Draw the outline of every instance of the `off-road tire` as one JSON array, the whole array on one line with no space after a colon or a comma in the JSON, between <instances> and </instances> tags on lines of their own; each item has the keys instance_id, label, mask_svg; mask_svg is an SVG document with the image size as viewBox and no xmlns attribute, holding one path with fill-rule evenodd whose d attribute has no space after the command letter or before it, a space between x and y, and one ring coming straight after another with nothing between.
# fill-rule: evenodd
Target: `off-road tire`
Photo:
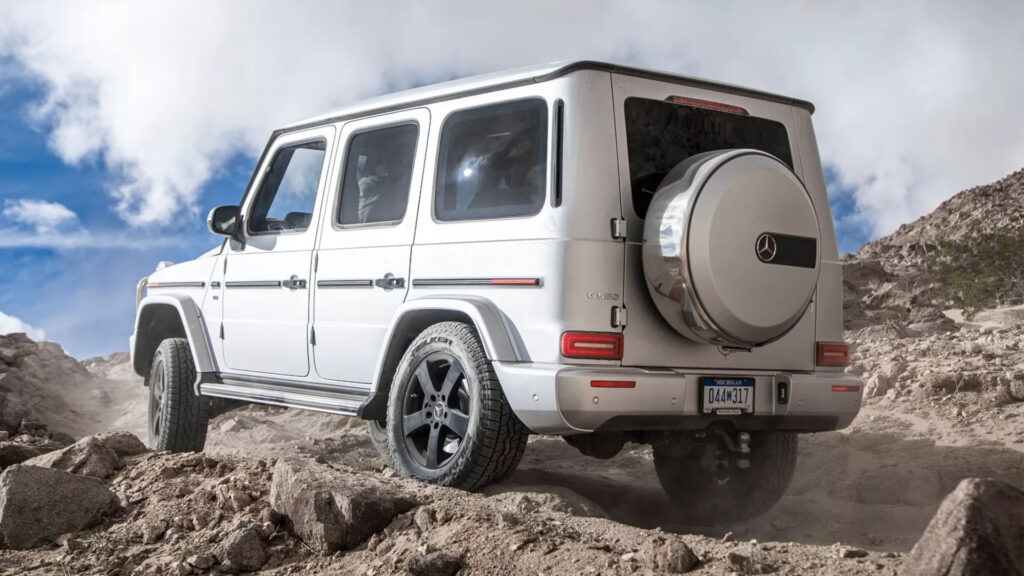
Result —
<instances>
[{"instance_id":1,"label":"off-road tire","mask_svg":"<svg viewBox=\"0 0 1024 576\"><path fill-rule=\"evenodd\" d=\"M367 423L367 432L373 446L381 456L390 461L391 457L388 442L388 435L385 421L369 420Z\"/></svg>"},{"instance_id":2,"label":"off-road tire","mask_svg":"<svg viewBox=\"0 0 1024 576\"><path fill-rule=\"evenodd\" d=\"M529 431L511 409L474 328L461 322L442 322L426 328L408 347L398 367L390 390L387 420L389 449L396 471L403 475L438 485L473 490L505 478L513 472L525 452ZM465 378L462 383L469 398L469 422L466 434L455 453L439 468L430 469L415 460L406 442L402 424L410 387L417 386L415 372L420 364L438 353L450 354L461 363Z\"/></svg>"},{"instance_id":3,"label":"off-road tire","mask_svg":"<svg viewBox=\"0 0 1024 576\"><path fill-rule=\"evenodd\" d=\"M767 431L763 432L751 432L750 467L746 470L733 468L716 478L715 473L700 464L703 446L696 444L687 449L671 443L655 444L653 452L655 468L661 485L672 501L682 522L699 526L713 526L747 521L765 513L779 501L788 487L796 466L798 439L795 433ZM723 477L728 479L720 484Z\"/></svg>"},{"instance_id":4,"label":"off-road tire","mask_svg":"<svg viewBox=\"0 0 1024 576\"><path fill-rule=\"evenodd\" d=\"M210 399L195 394L193 387L196 379L196 372L188 341L182 338L164 339L155 352L149 376L146 382L149 389L148 444L151 449L175 452L201 451L205 443L209 414ZM159 416L159 423L153 420Z\"/></svg>"}]
</instances>

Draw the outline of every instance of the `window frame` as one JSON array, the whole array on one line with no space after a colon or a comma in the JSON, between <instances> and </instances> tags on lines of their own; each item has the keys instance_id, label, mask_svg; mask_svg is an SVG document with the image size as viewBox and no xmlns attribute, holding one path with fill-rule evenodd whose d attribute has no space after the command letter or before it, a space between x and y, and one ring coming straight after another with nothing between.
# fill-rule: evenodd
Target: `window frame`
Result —
<instances>
[{"instance_id":1,"label":"window frame","mask_svg":"<svg viewBox=\"0 0 1024 576\"><path fill-rule=\"evenodd\" d=\"M434 159L433 190L429 212L432 222L439 225L525 219L533 218L543 212L548 203L552 177L552 161L550 152L552 132L551 123L551 104L548 99L540 95L531 95L521 97L484 103L450 110L438 125L436 153ZM437 209L441 191L439 179L444 167L441 162L444 139L444 131L452 117L458 114L486 108L495 108L508 105L528 102L536 102L542 104L545 116L540 123L544 136L543 140L545 181L542 192L543 196L537 204L535 211L523 215L445 220L438 218Z\"/></svg>"},{"instance_id":2,"label":"window frame","mask_svg":"<svg viewBox=\"0 0 1024 576\"><path fill-rule=\"evenodd\" d=\"M264 172L259 181L258 186L254 191L243 219L245 227L245 235L250 237L269 236L297 235L306 233L314 226L321 186L324 180L329 175L324 172L329 163L330 151L330 144L325 137L320 136L281 145L276 148L273 155L264 166ZM310 225L301 230L294 229L271 231L253 231L251 227L253 219L252 215L258 204L263 187L266 182L267 168L272 167L282 150L292 148L300 148L313 142L322 142L324 146L324 157L319 178L317 182L317 188L312 207L312 216Z\"/></svg>"},{"instance_id":3,"label":"window frame","mask_svg":"<svg viewBox=\"0 0 1024 576\"><path fill-rule=\"evenodd\" d=\"M392 227L399 226L407 218L409 211L409 201L413 194L413 180L415 179L416 163L420 150L421 138L424 137L422 124L416 118L404 118L367 127L352 132L342 147L343 153L339 155L338 184L334 194L333 214L330 219L332 230L341 230ZM411 124L416 127L416 138L413 152L410 183L405 200L405 208L401 219L396 220L362 223L343 224L340 222L342 209L342 195L345 183L347 165L352 143L357 136L370 132L397 127ZM422 180L419 189L414 193L418 195L422 192Z\"/></svg>"}]
</instances>

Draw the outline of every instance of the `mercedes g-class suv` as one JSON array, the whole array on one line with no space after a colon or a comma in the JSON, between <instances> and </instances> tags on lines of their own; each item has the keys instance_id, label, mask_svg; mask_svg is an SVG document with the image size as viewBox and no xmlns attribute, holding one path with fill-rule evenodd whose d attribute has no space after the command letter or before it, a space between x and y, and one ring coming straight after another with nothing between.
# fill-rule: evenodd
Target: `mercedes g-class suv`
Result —
<instances>
[{"instance_id":1,"label":"mercedes g-class suv","mask_svg":"<svg viewBox=\"0 0 1024 576\"><path fill-rule=\"evenodd\" d=\"M559 435L584 454L609 459L628 442L651 444L657 477L686 520L695 524L739 521L765 512L781 497L795 468L798 433L843 429L860 409L861 381L844 373L849 351L843 342L841 267L808 101L693 78L596 62L569 62L471 78L382 97L273 131L239 205L214 208L207 219L211 232L225 237L221 246L190 262L163 267L140 282L131 361L149 388L149 442L154 449L189 451L203 449L211 399L220 398L320 411L366 419L373 442L404 476L472 490L509 477L522 457L530 434Z\"/></svg>"}]
</instances>

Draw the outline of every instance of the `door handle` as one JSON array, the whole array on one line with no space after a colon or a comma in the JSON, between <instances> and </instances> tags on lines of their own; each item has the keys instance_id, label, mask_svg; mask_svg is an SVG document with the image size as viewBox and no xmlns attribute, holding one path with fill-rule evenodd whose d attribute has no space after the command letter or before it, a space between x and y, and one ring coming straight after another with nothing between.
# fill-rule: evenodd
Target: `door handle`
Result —
<instances>
[{"instance_id":1,"label":"door handle","mask_svg":"<svg viewBox=\"0 0 1024 576\"><path fill-rule=\"evenodd\" d=\"M375 286L388 291L405 287L405 279L400 277L396 277L391 273L387 273L383 278L379 278L374 281Z\"/></svg>"},{"instance_id":2,"label":"door handle","mask_svg":"<svg viewBox=\"0 0 1024 576\"><path fill-rule=\"evenodd\" d=\"M288 279L281 281L281 286L292 290L301 289L305 289L307 286L307 281L304 279L299 279L297 275L293 275Z\"/></svg>"}]
</instances>

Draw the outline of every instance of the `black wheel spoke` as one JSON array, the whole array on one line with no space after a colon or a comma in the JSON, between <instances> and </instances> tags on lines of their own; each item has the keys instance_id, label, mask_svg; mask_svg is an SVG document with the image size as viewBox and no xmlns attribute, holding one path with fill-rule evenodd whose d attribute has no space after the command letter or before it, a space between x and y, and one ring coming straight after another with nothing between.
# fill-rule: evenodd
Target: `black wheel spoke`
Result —
<instances>
[{"instance_id":1,"label":"black wheel spoke","mask_svg":"<svg viewBox=\"0 0 1024 576\"><path fill-rule=\"evenodd\" d=\"M427 467L434 468L438 466L439 440L439 427L435 426L431 426L429 434L426 449L426 459Z\"/></svg>"},{"instance_id":2,"label":"black wheel spoke","mask_svg":"<svg viewBox=\"0 0 1024 576\"><path fill-rule=\"evenodd\" d=\"M416 370L415 377L419 386L421 395L425 398L435 391L432 380L430 375L428 366L426 361L420 363Z\"/></svg>"},{"instance_id":3,"label":"black wheel spoke","mask_svg":"<svg viewBox=\"0 0 1024 576\"><path fill-rule=\"evenodd\" d=\"M456 358L450 365L446 376L441 386L441 396L449 396L453 388L463 374L463 368L460 362Z\"/></svg>"},{"instance_id":4,"label":"black wheel spoke","mask_svg":"<svg viewBox=\"0 0 1024 576\"><path fill-rule=\"evenodd\" d=\"M409 436L417 432L425 426L430 424L426 417L426 415L422 410L404 416L403 421L403 429L405 436Z\"/></svg>"},{"instance_id":5,"label":"black wheel spoke","mask_svg":"<svg viewBox=\"0 0 1024 576\"><path fill-rule=\"evenodd\" d=\"M468 432L469 422L469 416L457 410L451 409L449 413L447 421L447 427L461 439L465 439Z\"/></svg>"}]
</instances>

